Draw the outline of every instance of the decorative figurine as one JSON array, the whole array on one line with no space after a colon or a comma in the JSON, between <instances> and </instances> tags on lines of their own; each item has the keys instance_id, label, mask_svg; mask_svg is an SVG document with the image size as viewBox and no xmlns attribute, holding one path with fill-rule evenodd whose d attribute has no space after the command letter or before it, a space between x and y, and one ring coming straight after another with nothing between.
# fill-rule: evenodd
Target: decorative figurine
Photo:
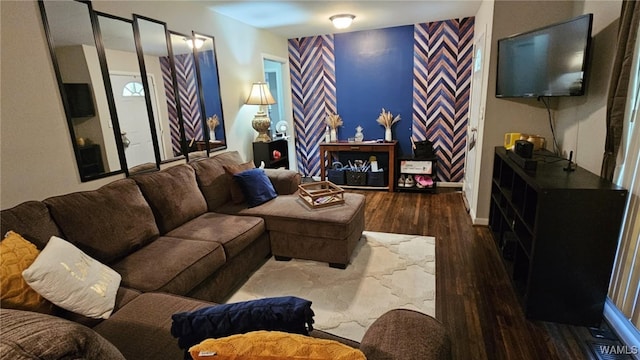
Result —
<instances>
[{"instance_id":1,"label":"decorative figurine","mask_svg":"<svg viewBox=\"0 0 640 360\"><path fill-rule=\"evenodd\" d=\"M355 141L358 142L362 142L364 138L364 136L362 132L363 128L361 126L357 126L356 128Z\"/></svg>"}]
</instances>

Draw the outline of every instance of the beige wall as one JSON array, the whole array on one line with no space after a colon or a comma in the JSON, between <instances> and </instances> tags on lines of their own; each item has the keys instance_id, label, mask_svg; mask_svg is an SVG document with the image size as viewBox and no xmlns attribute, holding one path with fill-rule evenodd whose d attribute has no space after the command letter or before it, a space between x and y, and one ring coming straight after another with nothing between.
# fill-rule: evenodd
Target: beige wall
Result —
<instances>
[{"instance_id":1,"label":"beige wall","mask_svg":"<svg viewBox=\"0 0 640 360\"><path fill-rule=\"evenodd\" d=\"M588 1L577 3L573 14L594 13L592 35L593 33L591 66L588 72L588 86L586 96L560 99L556 114L559 137L558 141L566 156L570 150L574 152L574 158L578 165L596 174L600 174L600 170L604 151L606 128L606 99L608 91L615 49L615 42L622 1Z\"/></svg>"},{"instance_id":2,"label":"beige wall","mask_svg":"<svg viewBox=\"0 0 640 360\"><path fill-rule=\"evenodd\" d=\"M585 144L578 151L578 163L593 172L601 158L604 142L604 103L602 98L606 93L606 86L602 85L608 81L609 67L613 54L606 51L605 43L615 43L615 31L610 31L606 25L619 16L621 1L617 0L605 1L495 1L492 47L496 49L497 40L506 36L543 26L589 12L594 13L594 43L599 49L599 53L595 54L591 69L591 78L588 84L587 97L552 99L553 115L558 124L558 140L566 153L572 149L573 144ZM534 99L495 99L495 90L497 55L495 50L491 55L483 142L482 147L481 173L479 181L477 217L485 221L488 217L494 146L502 146L504 133L509 132L535 133L544 136L550 142L552 137L545 108ZM590 145L594 148L586 150Z\"/></svg>"},{"instance_id":3,"label":"beige wall","mask_svg":"<svg viewBox=\"0 0 640 360\"><path fill-rule=\"evenodd\" d=\"M86 183L80 182L66 121L46 41L38 7L36 1L1 1L0 5L2 48L1 59L0 156L0 208L7 208L27 200L41 200L50 196L76 191L93 189L124 176L119 175ZM93 7L97 10L128 18L134 13L165 21L170 29L187 34L194 30L215 37L218 60L225 125L229 149L239 151L244 158L252 158L251 147L255 134L249 123L257 110L255 106L244 105L251 83L262 79L262 53L287 58L287 43L286 39L217 14L207 9L204 3L175 1L147 2L123 2L93 1ZM284 81L289 82L287 73Z\"/></svg>"}]
</instances>

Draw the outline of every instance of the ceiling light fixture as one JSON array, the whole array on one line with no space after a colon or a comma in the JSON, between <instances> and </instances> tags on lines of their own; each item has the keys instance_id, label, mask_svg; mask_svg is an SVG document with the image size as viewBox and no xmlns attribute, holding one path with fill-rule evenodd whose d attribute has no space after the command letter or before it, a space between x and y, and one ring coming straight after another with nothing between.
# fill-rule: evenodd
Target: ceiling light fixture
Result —
<instances>
[{"instance_id":1,"label":"ceiling light fixture","mask_svg":"<svg viewBox=\"0 0 640 360\"><path fill-rule=\"evenodd\" d=\"M334 15L329 18L332 22L335 28L340 29L344 29L349 27L355 17L355 15L349 14L337 14L339 15Z\"/></svg>"},{"instance_id":2,"label":"ceiling light fixture","mask_svg":"<svg viewBox=\"0 0 640 360\"><path fill-rule=\"evenodd\" d=\"M200 49L204 44L205 43L205 39L200 38L196 37L194 42L194 40L189 38L184 38L184 40L189 48L192 49L194 48L194 44L196 49Z\"/></svg>"}]
</instances>

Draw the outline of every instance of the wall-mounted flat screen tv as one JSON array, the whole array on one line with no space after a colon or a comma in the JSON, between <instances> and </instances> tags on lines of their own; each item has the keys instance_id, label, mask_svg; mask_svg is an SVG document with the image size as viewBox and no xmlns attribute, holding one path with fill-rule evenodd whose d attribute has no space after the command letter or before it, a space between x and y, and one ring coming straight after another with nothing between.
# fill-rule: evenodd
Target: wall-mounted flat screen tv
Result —
<instances>
[{"instance_id":1,"label":"wall-mounted flat screen tv","mask_svg":"<svg viewBox=\"0 0 640 360\"><path fill-rule=\"evenodd\" d=\"M90 85L86 83L64 83L64 89L66 93L69 106L70 114L70 118L78 118L91 117L95 116L95 112L92 93Z\"/></svg>"},{"instance_id":2,"label":"wall-mounted flat screen tv","mask_svg":"<svg viewBox=\"0 0 640 360\"><path fill-rule=\"evenodd\" d=\"M589 56L593 14L586 14L569 20L498 40L498 58L496 96L500 98L517 97L537 97L580 96L585 94L587 68Z\"/></svg>"}]
</instances>

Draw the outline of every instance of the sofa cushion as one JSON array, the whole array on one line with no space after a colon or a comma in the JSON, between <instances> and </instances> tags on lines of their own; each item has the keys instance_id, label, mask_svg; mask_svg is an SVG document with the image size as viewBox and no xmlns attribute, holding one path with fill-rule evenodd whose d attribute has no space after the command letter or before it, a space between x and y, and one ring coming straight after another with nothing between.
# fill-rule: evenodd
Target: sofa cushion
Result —
<instances>
[{"instance_id":1,"label":"sofa cushion","mask_svg":"<svg viewBox=\"0 0 640 360\"><path fill-rule=\"evenodd\" d=\"M10 231L0 243L0 281L1 285L0 294L0 305L4 308L8 308L35 311L46 313L51 313L53 310L52 304L44 298L27 284L21 273L32 264L40 252L35 245L29 242L17 233Z\"/></svg>"},{"instance_id":2,"label":"sofa cushion","mask_svg":"<svg viewBox=\"0 0 640 360\"><path fill-rule=\"evenodd\" d=\"M241 172L234 175L234 178L241 188L247 203L249 207L254 207L262 204L277 197L277 194L271 182L263 170L264 169L252 169Z\"/></svg>"},{"instance_id":3,"label":"sofa cushion","mask_svg":"<svg viewBox=\"0 0 640 360\"><path fill-rule=\"evenodd\" d=\"M190 162L196 173L198 184L206 200L209 211L213 211L222 205L230 201L231 197L230 186L232 180L223 167L227 165L239 164L243 161L238 152L234 151L229 152L221 153L209 158Z\"/></svg>"},{"instance_id":4,"label":"sofa cushion","mask_svg":"<svg viewBox=\"0 0 640 360\"><path fill-rule=\"evenodd\" d=\"M213 305L212 303L174 295L159 293L146 293L139 296L118 311L108 320L96 326L94 330L115 345L127 359L184 359L184 352L178 346L177 340L171 336L170 329L172 322L171 316L175 313L194 310Z\"/></svg>"},{"instance_id":5,"label":"sofa cushion","mask_svg":"<svg viewBox=\"0 0 640 360\"><path fill-rule=\"evenodd\" d=\"M3 358L18 360L27 359L51 359L124 360L125 358L116 347L94 331L82 325L63 319L48 315L33 312L7 309L0 309L0 322L2 326L2 337L0 337L0 353Z\"/></svg>"},{"instance_id":6,"label":"sofa cushion","mask_svg":"<svg viewBox=\"0 0 640 360\"><path fill-rule=\"evenodd\" d=\"M51 216L48 208L45 203L37 201L27 201L12 208L0 211L0 234L4 235L11 230L19 234L27 240L35 244L38 249L43 249L51 236L56 236L61 237L62 233Z\"/></svg>"},{"instance_id":7,"label":"sofa cushion","mask_svg":"<svg viewBox=\"0 0 640 360\"><path fill-rule=\"evenodd\" d=\"M57 307L54 315L92 328L98 324L104 321L104 319L99 319L91 318ZM141 294L139 291L121 286L117 290L114 309L112 316L121 308Z\"/></svg>"},{"instance_id":8,"label":"sofa cushion","mask_svg":"<svg viewBox=\"0 0 640 360\"><path fill-rule=\"evenodd\" d=\"M184 239L162 236L141 249L131 254L112 266L122 277L122 285L145 292L158 291L166 292L180 295L184 295L212 274L226 262L225 253L220 243Z\"/></svg>"},{"instance_id":9,"label":"sofa cushion","mask_svg":"<svg viewBox=\"0 0 640 360\"><path fill-rule=\"evenodd\" d=\"M177 227L207 211L207 204L198 186L195 175L194 169L188 165L182 164L164 170L159 172L138 175L133 177L140 187L145 197L149 203L156 218L161 234L165 234Z\"/></svg>"},{"instance_id":10,"label":"sofa cushion","mask_svg":"<svg viewBox=\"0 0 640 360\"><path fill-rule=\"evenodd\" d=\"M53 197L43 201L49 206L52 216L64 234L64 238L78 247L102 263L108 264L122 257L149 242L158 235L158 230L151 210L135 182L130 179L120 179L93 191L79 192Z\"/></svg>"},{"instance_id":11,"label":"sofa cushion","mask_svg":"<svg viewBox=\"0 0 640 360\"><path fill-rule=\"evenodd\" d=\"M224 165L224 168L227 174L231 177L230 186L231 197L232 201L236 204L243 203L246 198L242 186L234 176L248 170L250 170L255 168L253 161L250 161L245 163L239 164L232 164Z\"/></svg>"},{"instance_id":12,"label":"sofa cushion","mask_svg":"<svg viewBox=\"0 0 640 360\"><path fill-rule=\"evenodd\" d=\"M278 231L302 237L307 236L335 239L345 239L355 231L360 225L356 219L363 211L365 203L364 194L344 193L345 204L315 209L311 209L296 195L289 195L279 196L274 199L259 206L251 208L244 206L228 204L218 209L221 213L249 216L258 216L264 218L267 231Z\"/></svg>"},{"instance_id":13,"label":"sofa cushion","mask_svg":"<svg viewBox=\"0 0 640 360\"><path fill-rule=\"evenodd\" d=\"M230 259L234 257L265 232L264 220L258 217L242 216L237 216L208 212L192 220L170 232L167 236L179 238L214 242L222 244L227 258Z\"/></svg>"},{"instance_id":14,"label":"sofa cushion","mask_svg":"<svg viewBox=\"0 0 640 360\"><path fill-rule=\"evenodd\" d=\"M102 318L107 319L111 314L115 306L116 295L121 279L120 275L108 267L91 258L70 243L57 237L52 237L46 246L35 260L23 273L24 280L36 291L59 307L93 318Z\"/></svg>"}]
</instances>

